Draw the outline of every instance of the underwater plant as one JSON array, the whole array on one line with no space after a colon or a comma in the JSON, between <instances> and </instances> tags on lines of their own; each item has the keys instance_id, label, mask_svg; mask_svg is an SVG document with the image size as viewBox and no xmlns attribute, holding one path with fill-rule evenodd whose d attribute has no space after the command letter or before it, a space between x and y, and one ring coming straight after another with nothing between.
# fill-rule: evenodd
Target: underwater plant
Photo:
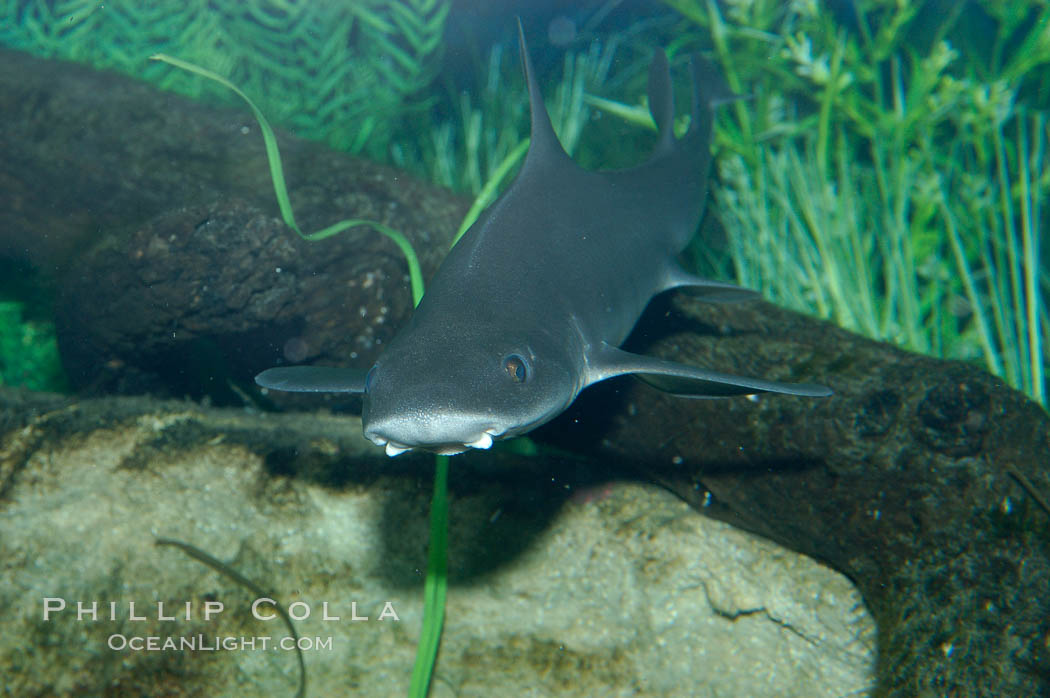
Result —
<instances>
[{"instance_id":1,"label":"underwater plant","mask_svg":"<svg viewBox=\"0 0 1050 698\"><path fill-rule=\"evenodd\" d=\"M189 62L163 54L156 54L150 58L200 76L225 87L240 97L251 109L263 135L275 196L284 222L298 235L305 240L313 242L322 240L354 227L365 226L373 228L395 242L406 258L415 304L422 296L422 275L417 256L411 244L403 234L379 222L362 219L349 219L340 221L314 233L304 233L296 222L285 183L283 168L275 135L267 119L257 105L240 89L228 80L218 74Z\"/></svg>"},{"instance_id":2,"label":"underwater plant","mask_svg":"<svg viewBox=\"0 0 1050 698\"><path fill-rule=\"evenodd\" d=\"M148 56L163 51L215 69L252 93L271 118L300 136L325 142L337 149L385 156L399 116L420 109L418 93L432 81L439 66L445 22L451 4L446 0L356 0L352 2L312 2L308 0L193 0L153 3L119 0L103 3L88 0L6 0L0 3L0 44L46 57L67 59L127 73L188 96L226 99L227 94L166 65L148 62Z\"/></svg>"},{"instance_id":3,"label":"underwater plant","mask_svg":"<svg viewBox=\"0 0 1050 698\"><path fill-rule=\"evenodd\" d=\"M25 317L25 304L16 300L0 300L0 385L25 387L32 390L59 391L66 389L66 380L59 356L53 323Z\"/></svg>"},{"instance_id":4,"label":"underwater plant","mask_svg":"<svg viewBox=\"0 0 1050 698\"><path fill-rule=\"evenodd\" d=\"M685 18L681 46L711 45L733 89L753 98L735 105L718 124L721 185L715 190L732 257L719 262L735 270L736 279L782 305L829 318L851 330L937 356L976 360L1044 405L1049 323L1044 299L1046 271L1039 248L1049 226L1042 200L1050 189L1047 70L1032 70L1050 61L1050 6L1031 0L943 3L926 0L875 0L827 5L815 2L663 0Z\"/></svg>"},{"instance_id":5,"label":"underwater plant","mask_svg":"<svg viewBox=\"0 0 1050 698\"><path fill-rule=\"evenodd\" d=\"M436 120L430 127L422 130L419 137L405 139L391 146L390 159L395 165L414 171L442 186L476 195L493 180L502 181L508 161L515 164L524 153L528 120L527 105L523 90L513 88L521 82L516 51L509 52L504 44L498 42L489 51L483 70L476 78L478 90L459 93L451 103L453 117ZM605 42L593 41L583 50L565 53L562 74L550 104L552 122L567 151L572 155L579 145L583 128L592 114L585 95L603 90L620 41L613 39Z\"/></svg>"}]
</instances>

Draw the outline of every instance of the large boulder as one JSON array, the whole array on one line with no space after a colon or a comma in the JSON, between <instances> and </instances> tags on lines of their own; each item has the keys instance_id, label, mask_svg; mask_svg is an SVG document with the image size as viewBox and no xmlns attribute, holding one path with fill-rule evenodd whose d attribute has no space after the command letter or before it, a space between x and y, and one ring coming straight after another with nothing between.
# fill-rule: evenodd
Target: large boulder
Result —
<instances>
[{"instance_id":1,"label":"large boulder","mask_svg":"<svg viewBox=\"0 0 1050 698\"><path fill-rule=\"evenodd\" d=\"M304 643L309 695L406 695L420 632L431 464L426 457L392 461L361 437L359 420L322 414L262 415L185 403L126 398L67 401L0 391L0 533L4 564L0 574L0 604L9 609L0 654L7 689L18 695L294 695L298 679L296 656L278 645L288 633L279 620L257 620L250 610L256 599L270 597L289 606ZM487 453L452 461L447 618L431 694L437 696L753 695L838 696L864 691L871 681L873 626L855 589L845 578L815 561L697 513L673 494L620 472L565 458L529 458ZM155 545L157 538L177 539L220 559L258 586L246 588L174 547ZM193 649L164 649L168 643L198 642ZM206 618L207 604L224 609ZM78 604L97 613L77 616Z\"/></svg>"}]
</instances>

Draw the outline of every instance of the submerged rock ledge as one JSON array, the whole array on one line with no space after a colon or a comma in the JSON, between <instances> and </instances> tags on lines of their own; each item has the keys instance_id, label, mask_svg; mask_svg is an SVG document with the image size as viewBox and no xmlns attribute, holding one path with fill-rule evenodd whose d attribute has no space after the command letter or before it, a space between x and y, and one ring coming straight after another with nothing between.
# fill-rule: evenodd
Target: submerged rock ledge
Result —
<instances>
[{"instance_id":1,"label":"submerged rock ledge","mask_svg":"<svg viewBox=\"0 0 1050 698\"><path fill-rule=\"evenodd\" d=\"M0 572L0 602L8 611L0 658L8 688L19 695L293 695L297 677L294 653L268 651L115 651L132 637L201 638L214 647L217 637L285 637L283 625L254 619L249 611L255 595L173 548L154 546L155 536L175 538L206 550L273 593L277 600L307 604L312 616L296 624L300 637L333 645L307 652L308 695L406 695L420 625L431 469L427 457L392 461L361 437L358 419L320 414L265 415L138 398L75 400L0 390L0 536L5 564ZM839 696L863 691L871 682L873 625L848 580L810 559L701 515L664 490L578 460L530 459L489 453L455 459L451 476L450 579L446 624L432 696L654 696L727 695ZM76 602L98 602L99 620L76 619ZM68 607L43 621L44 599L63 599ZM223 602L225 611L205 620L203 605ZM389 600L401 621L376 618ZM158 620L157 602L177 621ZM145 621L129 621L129 600ZM110 601L117 602L116 620L109 620Z\"/></svg>"},{"instance_id":2,"label":"submerged rock ledge","mask_svg":"<svg viewBox=\"0 0 1050 698\"><path fill-rule=\"evenodd\" d=\"M631 349L733 373L825 383L836 392L826 400L763 395L750 400L681 400L630 382L587 390L568 415L547 433L548 439L590 455L638 466L703 511L828 563L856 582L878 626L876 695L977 697L995 695L1042 695L1050 693L1050 514L1045 508L1050 490L1050 418L1040 406L974 365L911 354L765 303L713 305L678 296L659 301L633 336Z\"/></svg>"}]
</instances>

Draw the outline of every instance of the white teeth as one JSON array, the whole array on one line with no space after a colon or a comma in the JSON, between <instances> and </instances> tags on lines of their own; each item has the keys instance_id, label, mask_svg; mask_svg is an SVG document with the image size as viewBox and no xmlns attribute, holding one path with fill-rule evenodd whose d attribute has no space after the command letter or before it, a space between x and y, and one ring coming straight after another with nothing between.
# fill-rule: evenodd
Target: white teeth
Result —
<instances>
[{"instance_id":1,"label":"white teeth","mask_svg":"<svg viewBox=\"0 0 1050 698\"><path fill-rule=\"evenodd\" d=\"M490 428L483 432L473 441L462 444L429 445L421 447L426 450L445 455L454 455L471 448L476 449L491 449L495 438L501 437L502 433L495 428ZM415 448L373 433L367 437L378 446L384 446L387 456L394 457L411 450Z\"/></svg>"},{"instance_id":2,"label":"white teeth","mask_svg":"<svg viewBox=\"0 0 1050 698\"><path fill-rule=\"evenodd\" d=\"M487 449L491 447L493 443L492 437L489 433L485 432L476 440L465 445L469 447L480 449Z\"/></svg>"},{"instance_id":3,"label":"white teeth","mask_svg":"<svg viewBox=\"0 0 1050 698\"><path fill-rule=\"evenodd\" d=\"M390 458L401 454L412 449L409 447L403 446L389 441L386 445L386 453Z\"/></svg>"}]
</instances>

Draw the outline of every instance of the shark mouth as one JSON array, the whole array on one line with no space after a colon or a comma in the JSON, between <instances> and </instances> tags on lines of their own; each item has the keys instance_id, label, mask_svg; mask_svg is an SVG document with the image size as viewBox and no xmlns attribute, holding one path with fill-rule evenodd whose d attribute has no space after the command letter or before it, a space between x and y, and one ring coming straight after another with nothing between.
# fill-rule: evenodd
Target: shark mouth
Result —
<instances>
[{"instance_id":1,"label":"shark mouth","mask_svg":"<svg viewBox=\"0 0 1050 698\"><path fill-rule=\"evenodd\" d=\"M472 441L462 444L451 443L447 444L430 445L423 447L408 445L385 439L378 436L370 438L377 445L385 447L386 456L394 457L418 448L440 455L454 455L462 453L472 448L482 450L491 448L495 437L501 436L499 432L494 429L484 430L479 437Z\"/></svg>"}]
</instances>

